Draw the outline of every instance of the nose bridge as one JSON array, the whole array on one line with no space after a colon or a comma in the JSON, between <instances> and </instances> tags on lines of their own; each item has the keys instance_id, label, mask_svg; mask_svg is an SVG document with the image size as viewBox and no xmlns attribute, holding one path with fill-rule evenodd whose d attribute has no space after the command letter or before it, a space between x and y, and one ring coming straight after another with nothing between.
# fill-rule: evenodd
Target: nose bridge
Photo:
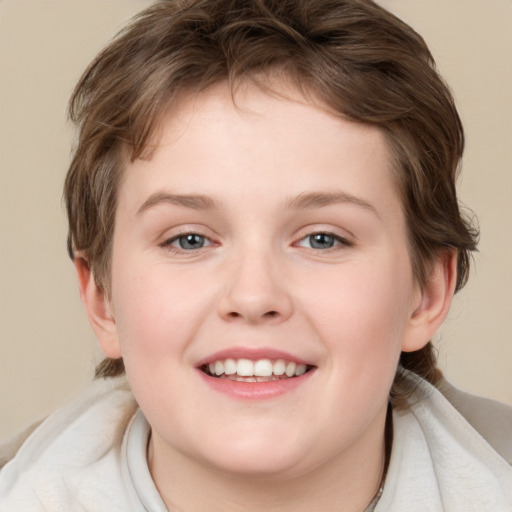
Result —
<instances>
[{"instance_id":1,"label":"nose bridge","mask_svg":"<svg viewBox=\"0 0 512 512\"><path fill-rule=\"evenodd\" d=\"M292 312L292 300L284 280L279 257L269 243L265 244L260 241L260 243L248 243L238 249L233 255L233 259L227 266L227 280L223 295L219 302L219 313L226 319L242 319L250 323L257 323L271 321L281 321L289 317Z\"/></svg>"}]
</instances>

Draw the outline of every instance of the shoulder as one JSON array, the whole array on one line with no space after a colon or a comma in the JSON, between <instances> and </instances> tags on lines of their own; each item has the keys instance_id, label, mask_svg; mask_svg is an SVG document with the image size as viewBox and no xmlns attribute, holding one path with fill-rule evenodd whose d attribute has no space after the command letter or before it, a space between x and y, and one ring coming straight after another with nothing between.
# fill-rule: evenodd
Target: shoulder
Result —
<instances>
[{"instance_id":1,"label":"shoulder","mask_svg":"<svg viewBox=\"0 0 512 512\"><path fill-rule=\"evenodd\" d=\"M97 419L108 423L111 417L128 410L133 414L132 410L135 402L125 378L121 377L107 380L98 380L91 382L83 392L71 402L65 405L46 418L29 426L9 440L4 445L0 446L0 468L6 465L10 460L16 456L22 447L24 452L26 443L33 447L38 441L55 439L78 424Z\"/></svg>"},{"instance_id":2,"label":"shoulder","mask_svg":"<svg viewBox=\"0 0 512 512\"><path fill-rule=\"evenodd\" d=\"M393 411L393 445L386 483L376 511L399 510L443 510L447 512L470 510L481 512L503 512L512 510L512 468L509 462L511 435L510 427L511 413L510 408L489 400L462 393L446 383L442 383L439 390L415 374L408 373L406 377L414 390L409 409Z\"/></svg>"},{"instance_id":3,"label":"shoulder","mask_svg":"<svg viewBox=\"0 0 512 512\"><path fill-rule=\"evenodd\" d=\"M81 503L94 503L100 492L108 496L109 489L101 489L105 481L115 482L115 473L118 469L119 454L125 430L138 408L125 378L117 378L106 381L95 381L74 401L56 411L38 425L33 426L0 449L4 466L0 471L0 510L4 506L10 510L65 510L68 500L76 500L76 493L80 494ZM92 505L83 510L106 510ZM60 508L52 508L58 501Z\"/></svg>"},{"instance_id":4,"label":"shoulder","mask_svg":"<svg viewBox=\"0 0 512 512\"><path fill-rule=\"evenodd\" d=\"M40 420L30 425L10 439L4 444L0 446L0 469L15 456L18 451L22 445L26 440L37 428L44 420Z\"/></svg>"},{"instance_id":5,"label":"shoulder","mask_svg":"<svg viewBox=\"0 0 512 512\"><path fill-rule=\"evenodd\" d=\"M512 465L512 407L494 400L474 395L460 390L453 386L444 378L438 386L439 390L449 402L465 419L508 463Z\"/></svg>"}]
</instances>

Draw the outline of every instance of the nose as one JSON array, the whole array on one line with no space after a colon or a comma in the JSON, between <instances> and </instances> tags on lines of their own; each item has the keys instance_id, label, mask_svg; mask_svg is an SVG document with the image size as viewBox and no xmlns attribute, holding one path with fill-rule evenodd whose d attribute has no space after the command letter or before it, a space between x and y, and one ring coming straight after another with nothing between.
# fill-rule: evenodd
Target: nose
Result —
<instances>
[{"instance_id":1,"label":"nose","mask_svg":"<svg viewBox=\"0 0 512 512\"><path fill-rule=\"evenodd\" d=\"M285 321L292 315L293 309L292 297L283 272L271 254L254 253L249 250L250 254L237 257L235 262L230 264L227 272L228 278L218 305L219 314L224 320L232 322L234 321L245 322L249 324L278 323Z\"/></svg>"}]
</instances>

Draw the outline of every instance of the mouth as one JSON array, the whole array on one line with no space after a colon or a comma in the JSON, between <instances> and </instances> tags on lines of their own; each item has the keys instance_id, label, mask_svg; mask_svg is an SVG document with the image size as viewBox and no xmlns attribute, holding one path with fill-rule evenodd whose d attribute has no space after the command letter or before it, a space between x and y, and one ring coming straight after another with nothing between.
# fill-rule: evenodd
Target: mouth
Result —
<instances>
[{"instance_id":1,"label":"mouth","mask_svg":"<svg viewBox=\"0 0 512 512\"><path fill-rule=\"evenodd\" d=\"M234 358L227 358L225 359L218 359L202 365L198 368L209 377L211 377L239 382L271 382L294 379L303 375L309 372L314 368L313 366L283 359L261 359L253 360L245 358L236 359Z\"/></svg>"}]
</instances>

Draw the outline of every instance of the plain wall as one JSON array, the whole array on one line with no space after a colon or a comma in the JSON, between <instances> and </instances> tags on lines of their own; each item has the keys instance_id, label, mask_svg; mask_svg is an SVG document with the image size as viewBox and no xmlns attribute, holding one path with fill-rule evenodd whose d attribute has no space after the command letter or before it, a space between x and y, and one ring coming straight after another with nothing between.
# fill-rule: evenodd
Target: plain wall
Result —
<instances>
[{"instance_id":1,"label":"plain wall","mask_svg":"<svg viewBox=\"0 0 512 512\"><path fill-rule=\"evenodd\" d=\"M69 159L73 131L66 121L66 104L74 84L87 64L128 18L149 2L129 0L26 1L22 0L0 0L0 442L72 397L91 379L98 354L95 341L80 303L73 268L65 253L66 221L60 198ZM456 299L447 322L437 337L441 364L448 378L464 389L512 404L512 173L512 2L508 0L381 0L382 4L395 11L424 35L448 83L452 86L467 132L467 149L460 187L462 200L478 214L482 234L479 254L475 258L475 268L469 285Z\"/></svg>"}]
</instances>

